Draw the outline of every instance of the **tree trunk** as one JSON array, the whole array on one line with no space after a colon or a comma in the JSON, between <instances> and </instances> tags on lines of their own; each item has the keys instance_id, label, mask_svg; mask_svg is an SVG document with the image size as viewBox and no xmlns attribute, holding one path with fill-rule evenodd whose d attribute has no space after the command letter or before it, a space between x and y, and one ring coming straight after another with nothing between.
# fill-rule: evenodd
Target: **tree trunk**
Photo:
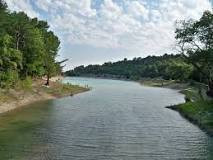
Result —
<instances>
[{"instance_id":1,"label":"tree trunk","mask_svg":"<svg viewBox=\"0 0 213 160\"><path fill-rule=\"evenodd\" d=\"M49 86L49 82L50 78L49 74L47 74L47 80L45 85L48 86Z\"/></svg>"},{"instance_id":2,"label":"tree trunk","mask_svg":"<svg viewBox=\"0 0 213 160\"><path fill-rule=\"evenodd\" d=\"M16 46L16 50L19 50L19 39L17 39Z\"/></svg>"},{"instance_id":3,"label":"tree trunk","mask_svg":"<svg viewBox=\"0 0 213 160\"><path fill-rule=\"evenodd\" d=\"M16 36L16 49L19 50L20 37L20 35L19 31L17 31Z\"/></svg>"},{"instance_id":4,"label":"tree trunk","mask_svg":"<svg viewBox=\"0 0 213 160\"><path fill-rule=\"evenodd\" d=\"M213 81L211 81L213 80L209 81L207 94L208 96L213 97Z\"/></svg>"}]
</instances>

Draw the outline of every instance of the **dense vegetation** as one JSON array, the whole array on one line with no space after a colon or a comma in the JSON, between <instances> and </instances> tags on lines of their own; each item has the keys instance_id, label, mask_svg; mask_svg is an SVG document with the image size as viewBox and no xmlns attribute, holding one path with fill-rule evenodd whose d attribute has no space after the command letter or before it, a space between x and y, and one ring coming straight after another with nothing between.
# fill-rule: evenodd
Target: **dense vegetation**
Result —
<instances>
[{"instance_id":1,"label":"dense vegetation","mask_svg":"<svg viewBox=\"0 0 213 160\"><path fill-rule=\"evenodd\" d=\"M206 11L200 19L201 20L195 21L191 20L187 21L181 21L178 26L175 33L176 33L176 37L181 54L185 57L185 59L195 67L205 83L208 84L209 89L207 94L213 97L213 13L209 11Z\"/></svg>"},{"instance_id":2,"label":"dense vegetation","mask_svg":"<svg viewBox=\"0 0 213 160\"><path fill-rule=\"evenodd\" d=\"M178 111L181 113L181 115L185 117L194 123L198 125L208 133L212 136L213 136L213 106L212 108L213 101L198 101L194 102L189 102L184 104L176 105L178 106L173 106L167 107Z\"/></svg>"},{"instance_id":3,"label":"dense vegetation","mask_svg":"<svg viewBox=\"0 0 213 160\"><path fill-rule=\"evenodd\" d=\"M7 4L2 0L0 0L0 88L10 88L15 87L18 81L23 80L27 78L35 78L45 76L47 77L47 86L49 83L49 78L55 74L61 72L60 63L55 62L55 57L57 56L59 48L60 42L57 36L50 30L47 22L38 20L37 18L31 18L27 16L24 12L10 12L7 7Z\"/></svg>"},{"instance_id":4,"label":"dense vegetation","mask_svg":"<svg viewBox=\"0 0 213 160\"><path fill-rule=\"evenodd\" d=\"M87 67L81 66L77 67L73 70L66 72L67 75L72 76L90 76L94 75L102 77L109 77L122 78L127 79L138 80L142 78L156 78L160 77L164 79L174 79L183 80L187 79L191 76L193 75L193 66L185 62L181 55L168 55L166 54L162 56L149 56L145 58L134 58L133 60L129 60L125 59L121 61L113 63L109 62L102 65L93 65L85 66Z\"/></svg>"}]
</instances>

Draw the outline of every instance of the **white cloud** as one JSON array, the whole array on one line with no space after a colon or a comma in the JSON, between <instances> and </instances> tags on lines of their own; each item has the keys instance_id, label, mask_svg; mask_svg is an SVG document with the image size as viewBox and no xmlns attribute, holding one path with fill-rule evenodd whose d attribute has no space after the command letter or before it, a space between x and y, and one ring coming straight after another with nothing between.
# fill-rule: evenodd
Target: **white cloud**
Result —
<instances>
[{"instance_id":1,"label":"white cloud","mask_svg":"<svg viewBox=\"0 0 213 160\"><path fill-rule=\"evenodd\" d=\"M134 2L127 2L128 13L127 14L131 15L136 18L141 18L141 17L145 19L146 21L148 18L149 10L146 8L145 7L143 4L137 1L132 1Z\"/></svg>"},{"instance_id":2,"label":"white cloud","mask_svg":"<svg viewBox=\"0 0 213 160\"><path fill-rule=\"evenodd\" d=\"M38 0L34 1L26 0L6 0L10 8L14 10L21 10L26 12L31 16L38 16L47 19L53 29L60 35L63 43L75 45L88 45L86 46L109 48L124 49L128 51L130 58L132 53L136 53L132 56L144 56L151 53L159 54L170 51L175 42L174 35L174 31L175 27L174 24L176 20L193 18L198 19L202 14L204 10L211 10L211 3L207 0L160 0L156 1L144 0L119 0L119 4L117 0L103 0L99 6L93 5L95 0ZM43 13L39 12L40 9ZM35 8L37 8L37 13L35 9Z\"/></svg>"},{"instance_id":3,"label":"white cloud","mask_svg":"<svg viewBox=\"0 0 213 160\"><path fill-rule=\"evenodd\" d=\"M23 11L27 12L27 14L31 17L38 17L39 15L39 13L36 13L33 9L33 8L30 3L30 0L19 0L17 3L17 0L6 0L7 3L10 8L16 11Z\"/></svg>"}]
</instances>

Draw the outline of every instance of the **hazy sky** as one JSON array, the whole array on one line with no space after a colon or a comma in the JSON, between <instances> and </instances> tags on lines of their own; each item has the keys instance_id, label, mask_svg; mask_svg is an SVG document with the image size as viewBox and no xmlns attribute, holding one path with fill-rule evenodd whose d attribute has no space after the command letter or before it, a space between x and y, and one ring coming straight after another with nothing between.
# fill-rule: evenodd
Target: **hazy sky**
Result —
<instances>
[{"instance_id":1,"label":"hazy sky","mask_svg":"<svg viewBox=\"0 0 213 160\"><path fill-rule=\"evenodd\" d=\"M187 19L191 18L196 19L200 18L204 10L211 10L211 4L209 0L6 0L10 9L18 11L24 11L31 17L39 17L40 19L47 20L50 25L52 30L60 37L61 43L60 58L70 58L66 70L82 64L87 65L87 64L102 63L108 61L116 61L124 58L143 57L150 55L159 55L166 52L170 54L174 47L175 41L174 37L175 23L176 20Z\"/></svg>"}]
</instances>

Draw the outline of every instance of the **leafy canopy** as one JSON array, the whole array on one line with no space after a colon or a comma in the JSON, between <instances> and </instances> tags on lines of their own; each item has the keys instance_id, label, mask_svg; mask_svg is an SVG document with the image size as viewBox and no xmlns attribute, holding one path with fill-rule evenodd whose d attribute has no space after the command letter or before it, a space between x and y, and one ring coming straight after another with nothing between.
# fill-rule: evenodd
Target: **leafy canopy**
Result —
<instances>
[{"instance_id":1,"label":"leafy canopy","mask_svg":"<svg viewBox=\"0 0 213 160\"><path fill-rule=\"evenodd\" d=\"M183 21L179 22L179 25L176 30L176 37L178 44L179 47L182 54L190 63L194 65L194 66L206 81L207 84L208 82L210 92L209 92L213 97L213 13L209 11L206 11L200 19L201 20L195 21Z\"/></svg>"}]
</instances>

